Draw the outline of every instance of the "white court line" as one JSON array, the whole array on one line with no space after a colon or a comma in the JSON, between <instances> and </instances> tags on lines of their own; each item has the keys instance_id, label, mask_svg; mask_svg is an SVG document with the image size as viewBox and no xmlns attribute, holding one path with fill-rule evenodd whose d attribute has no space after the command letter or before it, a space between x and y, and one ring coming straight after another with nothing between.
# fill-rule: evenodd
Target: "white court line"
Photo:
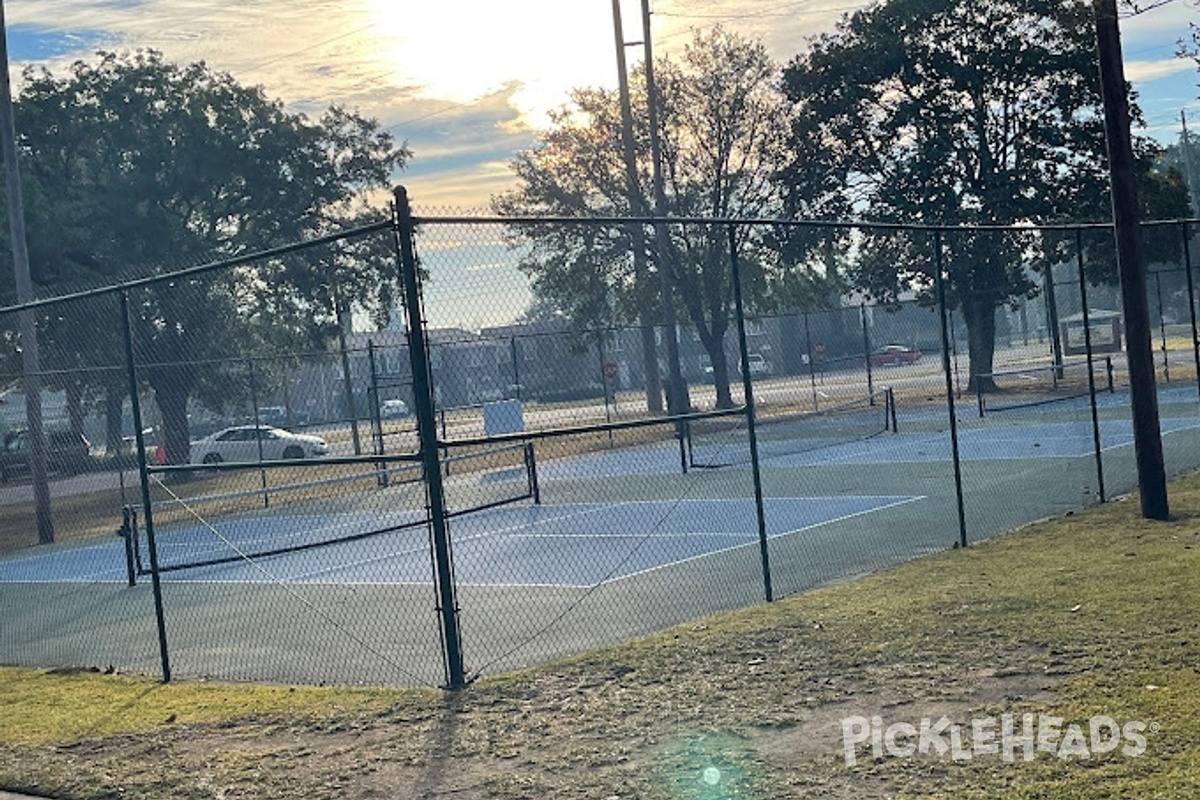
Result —
<instances>
[{"instance_id":1,"label":"white court line","mask_svg":"<svg viewBox=\"0 0 1200 800\"><path fill-rule=\"evenodd\" d=\"M686 557L614 577L604 580L597 584L552 584L558 588L587 589L601 585L613 583L678 565L743 548L757 546L757 538L751 541ZM774 539L792 535L890 508L927 499L926 495L899 498L894 502L855 512L775 534L768 535L768 539ZM491 586L495 584L464 582L458 585L477 586ZM771 498L776 499L841 499L837 497L821 498ZM863 499L873 497L869 495L857 495L852 497ZM732 499L722 497L721 502ZM688 502L710 502L708 501L684 501ZM626 553L622 558L628 557Z\"/></svg>"}]
</instances>

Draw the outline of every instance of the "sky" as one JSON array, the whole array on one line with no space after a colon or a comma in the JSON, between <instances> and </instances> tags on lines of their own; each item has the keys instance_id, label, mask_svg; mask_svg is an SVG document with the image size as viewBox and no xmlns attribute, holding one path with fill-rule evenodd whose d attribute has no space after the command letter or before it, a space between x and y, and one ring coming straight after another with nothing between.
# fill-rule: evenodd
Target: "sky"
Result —
<instances>
[{"instance_id":1,"label":"sky","mask_svg":"<svg viewBox=\"0 0 1200 800\"><path fill-rule=\"evenodd\" d=\"M20 70L32 64L62 75L73 60L94 58L95 51L152 48L178 63L201 61L284 102L291 110L317 116L333 103L370 115L408 145L414 156L395 180L406 185L416 215L489 215L489 198L515 185L509 165L517 152L533 147L548 121L547 112L564 104L572 87L617 85L613 8L608 0L243 0L0 0L6 19L11 71L18 92ZM831 31L842 16L868 4L859 0L651 0L651 39L656 57L679 52L694 34L718 25L762 42L780 66L805 49L809 38ZM438 275L425 287L426 319L435 327L478 328L512 322L531 302L528 280L514 267L516 256L494 233L475 241L460 240L451 229L431 230L421 246L440 251ZM1196 62L1174 55L1192 23L1200 24L1200 0L1172 0L1165 5L1121 21L1126 74L1138 93L1150 134L1164 142L1178 141L1181 109L1200 136L1200 94ZM624 42L642 42L640 0L621 0ZM625 53L631 69L642 59L643 47L630 45ZM367 329L366 315L356 313L355 328Z\"/></svg>"},{"instance_id":2,"label":"sky","mask_svg":"<svg viewBox=\"0 0 1200 800\"><path fill-rule=\"evenodd\" d=\"M317 115L334 102L372 116L409 146L414 156L401 176L418 214L486 212L490 196L513 186L509 164L516 152L533 146L548 110L564 104L571 87L617 85L612 7L609 0L446 0L418 3L411 0L50 0L3 0L13 75L32 63L60 73L72 60L91 58L97 49L124 50L155 48L176 62L202 61L285 102L291 109ZM807 38L831 30L841 15L866 5L856 0L652 0L651 40L657 56L679 51L695 31L719 25L762 41L780 65L804 50ZM1177 43L1200 18L1198 0L1175 1L1121 21L1126 73L1138 93L1150 134L1167 143L1178 139L1181 109L1200 134L1200 107L1196 62L1176 57ZM640 3L622 0L625 42L642 41ZM641 46L626 49L631 68L641 59Z\"/></svg>"}]
</instances>

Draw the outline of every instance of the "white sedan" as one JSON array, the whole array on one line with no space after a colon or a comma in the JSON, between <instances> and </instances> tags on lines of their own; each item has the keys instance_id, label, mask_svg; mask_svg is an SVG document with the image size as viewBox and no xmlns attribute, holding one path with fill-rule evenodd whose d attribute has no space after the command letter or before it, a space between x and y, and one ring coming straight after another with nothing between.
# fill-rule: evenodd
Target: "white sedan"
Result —
<instances>
[{"instance_id":1,"label":"white sedan","mask_svg":"<svg viewBox=\"0 0 1200 800\"><path fill-rule=\"evenodd\" d=\"M321 437L291 433L285 430L268 426L245 425L227 428L191 443L191 464L214 464L224 462L250 462L306 458L322 456L328 453L328 445Z\"/></svg>"}]
</instances>

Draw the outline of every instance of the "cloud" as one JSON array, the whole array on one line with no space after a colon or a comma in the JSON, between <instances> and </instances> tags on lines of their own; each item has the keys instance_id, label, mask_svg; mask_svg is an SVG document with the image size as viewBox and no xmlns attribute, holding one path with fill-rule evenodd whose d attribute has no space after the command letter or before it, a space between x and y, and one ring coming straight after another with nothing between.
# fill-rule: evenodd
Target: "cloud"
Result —
<instances>
[{"instance_id":1,"label":"cloud","mask_svg":"<svg viewBox=\"0 0 1200 800\"><path fill-rule=\"evenodd\" d=\"M1190 60L1181 58L1169 58L1147 61L1131 61L1125 63L1125 73L1127 80L1135 83L1152 81L1180 74L1196 74L1196 63Z\"/></svg>"},{"instance_id":2,"label":"cloud","mask_svg":"<svg viewBox=\"0 0 1200 800\"><path fill-rule=\"evenodd\" d=\"M75 59L88 58L96 48L121 49L156 48L178 63L201 60L313 117L335 103L376 118L414 151L410 168L398 177L414 186L414 202L481 209L494 194L513 185L507 165L515 153L534 144L534 130L546 124L546 111L564 104L572 87L616 85L612 7L601 0L585 3L556 0L450 0L421 4L382 0L253 0L236 4L218 0L6 0L6 14L14 40L14 66L35 62L58 72ZM656 0L650 20L655 55L678 53L698 30L708 31L718 24L763 42L779 65L806 49L808 38L831 31L840 17L868 4L854 0L813 0L773 3L749 0ZM1172 58L1176 41L1197 18L1191 0L1178 1L1121 21L1128 75L1137 87L1194 69L1190 61ZM639 0L622 0L623 40L632 44L643 40ZM628 46L625 53L631 67L642 59L642 47ZM1149 91L1141 91L1141 104L1150 105Z\"/></svg>"}]
</instances>

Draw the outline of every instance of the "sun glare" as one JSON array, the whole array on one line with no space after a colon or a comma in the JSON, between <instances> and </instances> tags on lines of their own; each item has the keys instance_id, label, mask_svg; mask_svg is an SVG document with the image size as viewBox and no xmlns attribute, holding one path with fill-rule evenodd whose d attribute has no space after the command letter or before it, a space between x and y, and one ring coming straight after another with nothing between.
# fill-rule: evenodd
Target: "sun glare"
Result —
<instances>
[{"instance_id":1,"label":"sun glare","mask_svg":"<svg viewBox=\"0 0 1200 800\"><path fill-rule=\"evenodd\" d=\"M496 91L515 79L522 86L512 99L522 114L539 117L548 109L563 103L572 87L615 83L611 5L603 0L565 3L560 0L521 0L504 4L474 0L451 0L427 5L399 4L392 0L365 0L366 14L375 27L373 60L389 67L397 87L419 87L420 95L464 104Z\"/></svg>"}]
</instances>

